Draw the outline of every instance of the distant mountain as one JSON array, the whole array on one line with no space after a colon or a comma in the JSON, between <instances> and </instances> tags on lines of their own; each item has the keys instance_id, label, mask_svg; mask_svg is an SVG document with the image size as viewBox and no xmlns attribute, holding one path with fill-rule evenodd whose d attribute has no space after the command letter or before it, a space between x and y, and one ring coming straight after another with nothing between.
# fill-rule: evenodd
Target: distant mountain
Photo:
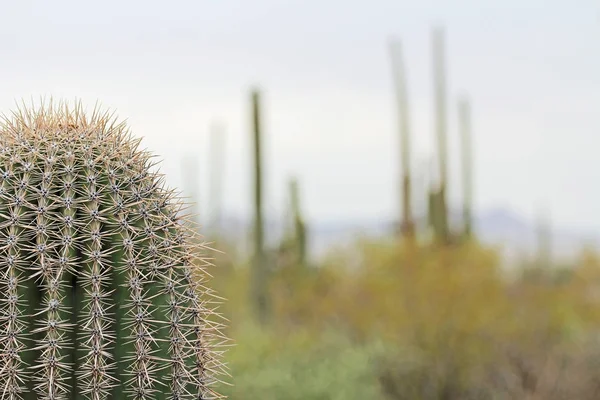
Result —
<instances>
[{"instance_id":1,"label":"distant mountain","mask_svg":"<svg viewBox=\"0 0 600 400\"><path fill-rule=\"evenodd\" d=\"M477 216L475 223L477 231L498 234L509 234L517 232L521 232L523 233L532 231L532 226L521 217L518 215L508 210L502 209L495 209Z\"/></svg>"},{"instance_id":2,"label":"distant mountain","mask_svg":"<svg viewBox=\"0 0 600 400\"><path fill-rule=\"evenodd\" d=\"M534 253L537 247L537 241L536 224L505 208L497 208L482 213L476 216L474 226L479 239L484 243L495 246L499 246L509 262L515 258ZM346 220L344 221L321 221L314 223L309 223L309 235L311 255L318 258L327 252L332 246L348 244L354 239L359 236L379 237L391 234L394 230L394 221L372 220ZM552 252L554 257L561 259L575 257L585 244L600 245L600 239L597 235L586 232L572 231L558 227L552 227L551 238ZM246 219L231 217L224 218L222 225L223 233L243 246L249 244L251 224ZM270 220L266 222L267 241L272 244L276 244L283 231L282 224L278 221ZM460 226L460 212L451 212L450 223L456 227ZM424 222L422 217L419 222Z\"/></svg>"},{"instance_id":3,"label":"distant mountain","mask_svg":"<svg viewBox=\"0 0 600 400\"><path fill-rule=\"evenodd\" d=\"M522 254L534 254L538 246L539 227L534 223L523 218L507 210L501 209L496 209L480 215L477 220L477 231L480 238L483 242L495 245L502 245L505 251L505 255L509 257L518 256ZM574 258L578 256L584 246L600 246L600 237L596 232L577 231L557 226L549 226L549 240L552 256L558 261Z\"/></svg>"}]
</instances>

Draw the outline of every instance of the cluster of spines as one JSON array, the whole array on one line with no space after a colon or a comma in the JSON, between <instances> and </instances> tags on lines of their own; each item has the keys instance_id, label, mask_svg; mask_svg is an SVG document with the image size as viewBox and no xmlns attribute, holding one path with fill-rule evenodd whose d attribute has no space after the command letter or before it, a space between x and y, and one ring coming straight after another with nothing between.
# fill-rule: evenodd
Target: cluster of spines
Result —
<instances>
[{"instance_id":1,"label":"cluster of spines","mask_svg":"<svg viewBox=\"0 0 600 400\"><path fill-rule=\"evenodd\" d=\"M29 150L21 163L23 174L22 186L27 189L31 199L26 199L26 203L33 207L34 219L32 225L36 239L26 241L34 244L33 248L23 247L36 259L27 258L32 277L36 278L37 285L43 288L42 308L33 316L37 326L31 333L39 335L36 339L37 347L33 350L41 350L41 361L33 366L37 383L35 389L39 398L52 400L64 398L68 391L68 377L70 376L65 353L72 344L67 341L70 326L66 313L64 277L74 261L68 256L75 246L72 240L75 220L73 208L60 211L59 205L61 194L58 175L55 170L55 152L62 143L50 142L50 146L38 147L33 143L25 139L23 143ZM70 143L63 144L68 150L62 160L66 171L74 167L74 156L70 148ZM52 215L59 217L60 221L52 221ZM66 190L63 198L72 190ZM70 176L73 172L68 172L65 176Z\"/></svg>"},{"instance_id":2,"label":"cluster of spines","mask_svg":"<svg viewBox=\"0 0 600 400\"><path fill-rule=\"evenodd\" d=\"M177 198L163 188L161 177L150 171L150 155L137 149L139 142L130 139L123 125L111 125L107 115L95 115L88 121L79 109L62 112L58 108L36 113L27 113L6 121L2 140L4 173L0 189L4 197L14 197L15 201L2 206L0 233L4 242L1 279L6 305L1 306L2 330L2 398L17 399L27 390L25 367L32 372L37 383L34 388L39 398L62 399L74 390L90 399L108 398L124 388L130 398L151 399L168 392L173 399L188 398L206 399L220 397L210 386L214 380L211 375L220 373L219 354L215 348L217 338L221 337L219 324L209 322L212 311L201 297L210 293L199 294L196 278L203 279L194 262L199 245L177 206ZM129 294L125 314L118 322L111 310L117 292ZM26 348L26 317L41 320L41 324L34 332L36 348ZM33 316L25 302L36 290L43 293L43 307ZM66 294L72 280L84 291L80 298ZM119 345L129 346L126 356L116 360L115 348ZM121 377L117 369L119 363L128 365ZM18 177L9 176L17 168L21 171ZM75 365L65 362L71 355ZM31 353L37 350L41 352L31 359ZM71 335L71 329L76 329L78 337ZM34 233L27 237L27 228Z\"/></svg>"},{"instance_id":3,"label":"cluster of spines","mask_svg":"<svg viewBox=\"0 0 600 400\"><path fill-rule=\"evenodd\" d=\"M108 395L111 388L119 382L111 373L114 369L114 358L110 351L115 341L114 332L109 328L114 321L108 312L113 305L109 303L111 276L111 248L103 246L108 238L105 230L110 217L110 199L101 199L100 194L107 186L106 177L101 178L101 170L110 159L100 145L101 134L91 146L85 149L77 171L82 171L78 180L70 180L71 185L80 182L79 193L76 201L80 205L83 215L89 215L87 225L83 230L85 233L81 235L81 253L83 257L82 270L77 276L79 284L83 290L83 294L75 298L75 302L82 301L81 313L83 318L78 332L80 336L78 341L83 358L78 378L80 392L94 400L104 398ZM72 199L75 193L65 196L65 200Z\"/></svg>"},{"instance_id":4,"label":"cluster of spines","mask_svg":"<svg viewBox=\"0 0 600 400\"><path fill-rule=\"evenodd\" d=\"M227 371L220 362L222 351L216 350L225 345L229 340L221 334L222 324L212 319L210 315L218 315L216 309L211 308L214 302L209 298L218 297L211 289L201 284L206 277L199 274L187 273L185 282L188 286L188 290L190 294L190 314L192 318L192 329L194 360L194 369L197 375L196 384L196 390L199 396L204 399L221 397L212 388L215 382L225 383L216 378L222 375L227 375ZM207 297L202 299L199 293L204 293Z\"/></svg>"},{"instance_id":5,"label":"cluster of spines","mask_svg":"<svg viewBox=\"0 0 600 400\"><path fill-rule=\"evenodd\" d=\"M24 230L19 223L22 218L25 190L24 188L18 189L14 195L14 198L10 198L12 189L7 181L15 176L11 163L14 157L1 141L0 153L4 161L0 175L0 194L3 201L0 202L2 221L0 226L1 248L2 253L0 278L3 296L2 300L3 304L0 315L1 335L2 366L0 368L0 383L7 398L19 398L23 390L24 381L28 378L27 372L24 367L24 361L20 354L25 347L24 338L28 333L26 321L27 317L23 311L25 300L23 294L25 289L24 278L25 273L21 250L18 242Z\"/></svg>"}]
</instances>

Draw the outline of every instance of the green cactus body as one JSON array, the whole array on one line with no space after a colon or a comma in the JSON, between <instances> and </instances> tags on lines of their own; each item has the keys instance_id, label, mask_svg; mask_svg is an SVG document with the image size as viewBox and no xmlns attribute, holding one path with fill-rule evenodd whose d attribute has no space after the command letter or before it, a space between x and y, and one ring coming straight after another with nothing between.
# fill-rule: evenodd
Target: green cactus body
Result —
<instances>
[{"instance_id":1,"label":"green cactus body","mask_svg":"<svg viewBox=\"0 0 600 400\"><path fill-rule=\"evenodd\" d=\"M212 387L222 369L219 359L220 324L212 319L209 304L213 293L202 285L207 275L202 267L199 251L202 247L182 213L182 204L174 194L163 187L163 178L152 170L152 159L149 153L138 149L140 141L131 139L125 124L116 122L110 115L96 112L87 118L80 106L71 109L63 104L34 110L22 110L5 119L0 127L0 344L0 399L147 399L220 398Z\"/></svg>"}]
</instances>

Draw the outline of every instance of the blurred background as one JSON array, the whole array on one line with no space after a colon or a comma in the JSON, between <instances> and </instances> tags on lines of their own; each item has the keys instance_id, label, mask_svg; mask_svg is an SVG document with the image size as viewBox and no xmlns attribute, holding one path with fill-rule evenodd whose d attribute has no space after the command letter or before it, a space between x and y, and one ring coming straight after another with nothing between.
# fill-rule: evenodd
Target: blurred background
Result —
<instances>
[{"instance_id":1,"label":"blurred background","mask_svg":"<svg viewBox=\"0 0 600 400\"><path fill-rule=\"evenodd\" d=\"M97 102L126 119L145 147L160 156L167 181L189 200L207 244L214 286L226 300L218 310L229 320L227 333L235 341L224 357L232 376L220 390L233 399L595 399L600 397L600 195L597 164L600 124L600 5L594 1L391 1L296 0L107 2L41 1L3 2L0 35L2 40L0 110L8 113L19 102L52 98L81 101L91 109Z\"/></svg>"}]
</instances>

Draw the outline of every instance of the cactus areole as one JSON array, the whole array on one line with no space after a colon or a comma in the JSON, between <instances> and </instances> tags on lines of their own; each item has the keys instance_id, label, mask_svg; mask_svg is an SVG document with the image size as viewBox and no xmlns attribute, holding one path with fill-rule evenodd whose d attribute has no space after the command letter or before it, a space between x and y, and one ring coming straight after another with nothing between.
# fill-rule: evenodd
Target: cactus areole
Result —
<instances>
[{"instance_id":1,"label":"cactus areole","mask_svg":"<svg viewBox=\"0 0 600 400\"><path fill-rule=\"evenodd\" d=\"M65 103L32 109L24 108L4 118L0 125L0 399L199 399L220 398L212 386L222 371L217 349L221 339L220 326L213 318L209 306L213 293L203 285L207 275L203 268L200 243L182 212L182 201L164 187L161 175L153 171L152 155L139 149L139 140L132 139L126 125L97 110L87 117L79 104L69 108Z\"/></svg>"}]
</instances>

